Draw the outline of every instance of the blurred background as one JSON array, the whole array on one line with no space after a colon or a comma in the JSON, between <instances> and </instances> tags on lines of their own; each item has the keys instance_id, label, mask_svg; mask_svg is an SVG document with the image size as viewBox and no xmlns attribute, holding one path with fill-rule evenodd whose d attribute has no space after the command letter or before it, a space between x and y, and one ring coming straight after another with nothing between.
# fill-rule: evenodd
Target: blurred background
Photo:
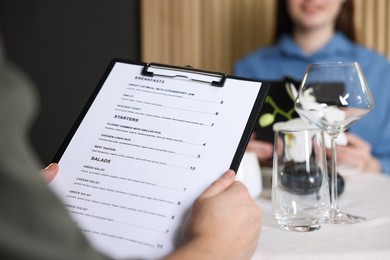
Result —
<instances>
[{"instance_id":1,"label":"blurred background","mask_svg":"<svg viewBox=\"0 0 390 260\"><path fill-rule=\"evenodd\" d=\"M37 117L33 125L30 138L44 165L48 164L52 159L96 86L112 58L117 57L134 60L140 60L140 11L139 1L115 0L65 0L54 1L48 0L0 0L0 28L7 57L21 68L34 82L39 98L39 109Z\"/></svg>"},{"instance_id":2,"label":"blurred background","mask_svg":"<svg viewBox=\"0 0 390 260\"><path fill-rule=\"evenodd\" d=\"M30 138L44 165L49 163L79 114L112 58L117 57L136 61L157 62L174 65L191 65L197 68L231 73L233 63L242 56L261 46L268 45L272 39L274 7L276 0L81 0L54 1L50 0L0 0L0 29L8 58L22 68L34 82L39 96L39 114L33 126ZM360 43L390 57L390 0L355 0L355 14L358 37Z\"/></svg>"},{"instance_id":3,"label":"blurred background","mask_svg":"<svg viewBox=\"0 0 390 260\"><path fill-rule=\"evenodd\" d=\"M195 67L214 70L220 70L230 73L232 69L232 64L238 59L258 47L270 44L273 36L274 26L274 11L276 0L141 0L141 7L142 44L141 55L143 59L163 62L176 65L189 64ZM390 0L354 0L355 8L355 21L359 42L367 47L372 48L390 58Z\"/></svg>"}]
</instances>

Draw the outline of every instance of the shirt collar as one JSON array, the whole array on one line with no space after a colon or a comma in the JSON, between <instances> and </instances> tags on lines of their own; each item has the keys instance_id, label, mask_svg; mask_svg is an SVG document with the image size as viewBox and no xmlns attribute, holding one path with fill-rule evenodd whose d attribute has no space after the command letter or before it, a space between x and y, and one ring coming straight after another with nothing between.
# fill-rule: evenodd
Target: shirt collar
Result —
<instances>
[{"instance_id":1,"label":"shirt collar","mask_svg":"<svg viewBox=\"0 0 390 260\"><path fill-rule=\"evenodd\" d=\"M299 58L308 59L313 58L311 57L328 56L338 55L341 53L350 52L353 48L353 44L344 34L340 32L336 32L330 41L322 48L318 51L310 55L306 55L303 51L295 42L291 36L287 34L282 35L278 42L276 46L280 49L281 53L282 53L288 56L294 56Z\"/></svg>"}]
</instances>

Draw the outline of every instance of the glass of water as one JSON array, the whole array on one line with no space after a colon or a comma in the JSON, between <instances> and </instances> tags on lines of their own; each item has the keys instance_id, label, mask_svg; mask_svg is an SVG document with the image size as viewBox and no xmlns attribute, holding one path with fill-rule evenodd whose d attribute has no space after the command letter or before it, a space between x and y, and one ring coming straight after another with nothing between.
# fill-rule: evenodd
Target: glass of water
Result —
<instances>
[{"instance_id":1,"label":"glass of water","mask_svg":"<svg viewBox=\"0 0 390 260\"><path fill-rule=\"evenodd\" d=\"M273 164L272 187L272 206L275 217L283 230L304 232L317 230L320 229L321 225L329 210L330 203L327 173L325 148L323 142L323 131L315 126L307 124L301 124L303 125L292 127L274 125L275 135Z\"/></svg>"}]
</instances>

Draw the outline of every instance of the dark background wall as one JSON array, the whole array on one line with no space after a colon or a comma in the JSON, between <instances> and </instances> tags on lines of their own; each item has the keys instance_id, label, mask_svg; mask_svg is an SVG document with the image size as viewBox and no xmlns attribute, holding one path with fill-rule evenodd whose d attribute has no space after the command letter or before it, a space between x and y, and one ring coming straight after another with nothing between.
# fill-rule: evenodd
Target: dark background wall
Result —
<instances>
[{"instance_id":1,"label":"dark background wall","mask_svg":"<svg viewBox=\"0 0 390 260\"><path fill-rule=\"evenodd\" d=\"M139 60L140 56L139 7L139 0L70 0L66 1L38 0L0 0L0 28L6 50L7 57L23 69L34 82L39 96L39 109L37 118L32 129L30 139L44 165L49 163L76 119L112 58L117 57L133 60Z\"/></svg>"}]
</instances>

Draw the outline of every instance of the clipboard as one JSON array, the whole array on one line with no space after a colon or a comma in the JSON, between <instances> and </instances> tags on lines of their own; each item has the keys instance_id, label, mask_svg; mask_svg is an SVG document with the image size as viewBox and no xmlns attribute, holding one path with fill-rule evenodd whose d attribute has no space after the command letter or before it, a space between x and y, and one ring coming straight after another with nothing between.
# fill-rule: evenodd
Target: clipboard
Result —
<instances>
[{"instance_id":1,"label":"clipboard","mask_svg":"<svg viewBox=\"0 0 390 260\"><path fill-rule=\"evenodd\" d=\"M135 62L121 59L113 59L77 120L53 159L60 165L60 171L50 186L63 201L69 213L94 246L114 259L135 258L161 258L175 249L178 231L188 210L197 196L228 168L237 171L269 88L267 83L230 76L223 73L152 63Z\"/></svg>"}]
</instances>

